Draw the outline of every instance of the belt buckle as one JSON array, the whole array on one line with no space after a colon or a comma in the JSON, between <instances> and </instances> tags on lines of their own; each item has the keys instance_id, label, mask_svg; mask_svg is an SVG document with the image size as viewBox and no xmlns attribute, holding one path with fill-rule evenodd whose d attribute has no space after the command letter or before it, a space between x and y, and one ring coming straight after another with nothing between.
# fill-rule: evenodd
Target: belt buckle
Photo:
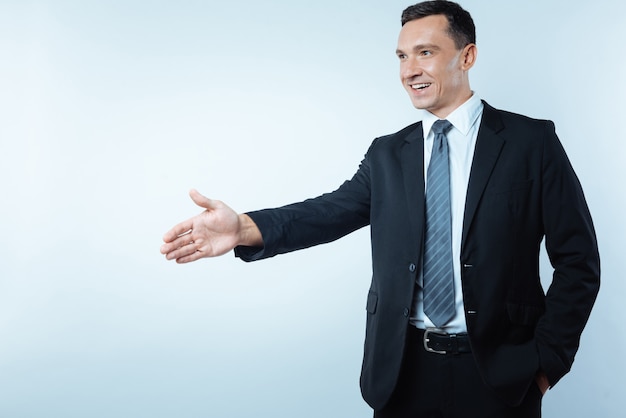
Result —
<instances>
[{"instance_id":1,"label":"belt buckle","mask_svg":"<svg viewBox=\"0 0 626 418\"><path fill-rule=\"evenodd\" d=\"M424 347L427 352L439 354L447 354L447 351L443 350L436 350L428 346L430 340L429 338L430 334L436 334L444 336L448 336L449 334L443 330L439 328L433 327L429 327L425 329L423 341Z\"/></svg>"}]
</instances>

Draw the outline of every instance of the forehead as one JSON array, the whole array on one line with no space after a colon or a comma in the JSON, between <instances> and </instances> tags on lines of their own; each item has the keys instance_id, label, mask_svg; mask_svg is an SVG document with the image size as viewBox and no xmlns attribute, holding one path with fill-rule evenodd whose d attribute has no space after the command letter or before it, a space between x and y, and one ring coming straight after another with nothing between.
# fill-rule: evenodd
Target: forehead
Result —
<instances>
[{"instance_id":1,"label":"forehead","mask_svg":"<svg viewBox=\"0 0 626 418\"><path fill-rule=\"evenodd\" d=\"M413 46L421 44L434 44L443 47L454 46L454 42L448 32L448 23L447 18L443 15L433 15L407 22L401 29L398 40L398 49L405 50L413 48Z\"/></svg>"}]
</instances>

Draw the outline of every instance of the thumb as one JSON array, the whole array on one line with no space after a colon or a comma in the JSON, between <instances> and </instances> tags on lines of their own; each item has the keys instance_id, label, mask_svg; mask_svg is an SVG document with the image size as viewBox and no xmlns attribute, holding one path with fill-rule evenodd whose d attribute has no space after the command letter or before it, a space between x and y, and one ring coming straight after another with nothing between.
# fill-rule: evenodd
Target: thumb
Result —
<instances>
[{"instance_id":1,"label":"thumb","mask_svg":"<svg viewBox=\"0 0 626 418\"><path fill-rule=\"evenodd\" d=\"M201 194L195 189L191 189L189 193L190 196L194 203L199 206L206 209L213 209L216 207L215 206L214 202L210 199Z\"/></svg>"}]
</instances>

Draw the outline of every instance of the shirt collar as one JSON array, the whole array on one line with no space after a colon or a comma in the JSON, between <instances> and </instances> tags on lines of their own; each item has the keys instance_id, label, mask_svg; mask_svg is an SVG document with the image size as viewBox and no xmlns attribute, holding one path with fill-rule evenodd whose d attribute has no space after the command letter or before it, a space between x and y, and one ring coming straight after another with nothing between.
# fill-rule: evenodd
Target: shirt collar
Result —
<instances>
[{"instance_id":1,"label":"shirt collar","mask_svg":"<svg viewBox=\"0 0 626 418\"><path fill-rule=\"evenodd\" d=\"M451 113L450 113L446 119L460 132L465 136L467 136L470 130L482 113L484 106L477 94L473 93L469 99ZM427 138L430 134L432 126L439 118L433 114L427 111L425 111L423 116L422 123L424 138Z\"/></svg>"}]
</instances>

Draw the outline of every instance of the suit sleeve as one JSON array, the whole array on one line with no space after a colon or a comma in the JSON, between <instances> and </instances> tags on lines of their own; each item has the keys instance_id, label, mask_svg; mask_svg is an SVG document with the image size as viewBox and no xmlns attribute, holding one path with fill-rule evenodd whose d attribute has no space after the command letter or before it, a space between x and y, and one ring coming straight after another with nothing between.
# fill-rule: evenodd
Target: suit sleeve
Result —
<instances>
[{"instance_id":1,"label":"suit sleeve","mask_svg":"<svg viewBox=\"0 0 626 418\"><path fill-rule=\"evenodd\" d=\"M552 282L547 291L545 302L545 313L538 323L535 333L541 368L553 386L570 369L579 345L580 337L598 293L600 281L600 263L594 227L581 186L557 136L552 122L547 122L542 165L542 206L546 249L551 263L554 268Z\"/></svg>"},{"instance_id":2,"label":"suit sleeve","mask_svg":"<svg viewBox=\"0 0 626 418\"><path fill-rule=\"evenodd\" d=\"M262 248L240 246L235 249L235 255L245 261L254 261L336 240L360 228L369 224L370 202L370 174L369 155L373 144L352 179L345 182L335 191L315 198L277 208L260 210L247 213L253 220L261 232L264 244Z\"/></svg>"}]
</instances>

